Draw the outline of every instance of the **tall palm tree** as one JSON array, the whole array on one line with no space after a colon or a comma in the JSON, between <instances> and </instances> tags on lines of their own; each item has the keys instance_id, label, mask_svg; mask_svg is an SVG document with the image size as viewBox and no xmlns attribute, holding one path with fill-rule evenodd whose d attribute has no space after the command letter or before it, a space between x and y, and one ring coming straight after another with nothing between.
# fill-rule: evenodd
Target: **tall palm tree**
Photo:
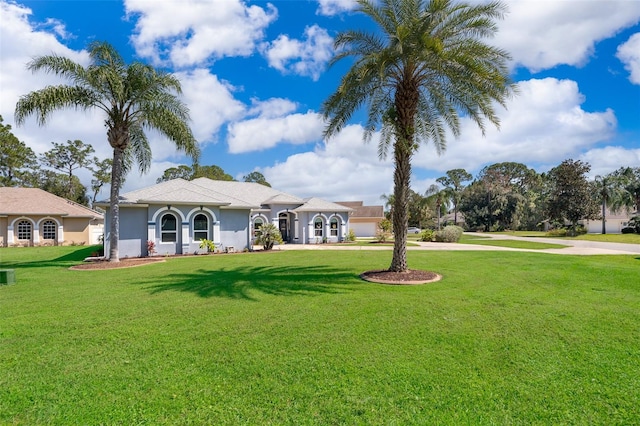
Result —
<instances>
[{"instance_id":1,"label":"tall palm tree","mask_svg":"<svg viewBox=\"0 0 640 426\"><path fill-rule=\"evenodd\" d=\"M494 21L503 17L504 7L499 1L477 6L445 0L358 0L358 10L368 16L377 24L379 32L347 31L340 33L335 40L336 55L331 64L351 56L355 62L343 77L338 88L323 104L323 114L328 123L324 133L327 139L341 130L357 110L364 106L368 111L364 137L367 142L380 126L381 135L378 151L381 158L386 157L389 147L393 146L394 166L394 203L393 228L395 235L393 257L389 270L395 272L407 272L405 229L408 223L407 207L411 173L411 160L421 143L432 141L439 154L445 149L447 128L457 137L460 133L460 115L471 118L484 133L486 119L498 126L499 120L494 109L494 101L503 106L515 88L508 76L508 53L485 43L482 39L492 37L498 29Z\"/></svg>"},{"instance_id":2,"label":"tall palm tree","mask_svg":"<svg viewBox=\"0 0 640 426\"><path fill-rule=\"evenodd\" d=\"M463 182L472 180L473 176L463 169L454 169L446 171L446 176L443 176L436 179L437 182L444 186L443 192L444 190L447 197L453 205L454 211L454 224L457 225L458 211L458 206L460 203L465 186Z\"/></svg>"},{"instance_id":3,"label":"tall palm tree","mask_svg":"<svg viewBox=\"0 0 640 426\"><path fill-rule=\"evenodd\" d=\"M443 205L447 204L448 194L447 189L442 189L439 185L433 184L427 188L425 192L425 196L427 200L428 204L434 205L437 219L437 230L441 230L441 216Z\"/></svg>"},{"instance_id":4,"label":"tall palm tree","mask_svg":"<svg viewBox=\"0 0 640 426\"><path fill-rule=\"evenodd\" d=\"M159 71L148 65L136 62L127 65L117 51L107 42L92 42L88 48L91 62L86 68L65 57L54 55L48 55L35 58L26 67L33 72L42 71L58 75L69 81L69 84L49 86L22 96L17 103L15 111L16 124L22 124L28 115L35 114L40 125L45 125L52 111L67 108L78 108L86 110L97 108L106 114L107 141L113 149L110 198L109 261L119 262L118 244L119 240L119 193L127 161L127 152L132 153L142 172L147 171L150 161L150 149L144 130L155 129L172 141L177 148L196 158L200 151L188 123L189 119L188 107L177 97L181 92L180 82L175 76Z\"/></svg>"},{"instance_id":5,"label":"tall palm tree","mask_svg":"<svg viewBox=\"0 0 640 426\"><path fill-rule=\"evenodd\" d=\"M620 209L620 200L624 197L623 192L622 181L612 173L604 176L598 175L595 178L593 183L597 200L597 202L601 204L601 210L602 234L606 234L606 212L608 207L613 213L617 213Z\"/></svg>"}]
</instances>

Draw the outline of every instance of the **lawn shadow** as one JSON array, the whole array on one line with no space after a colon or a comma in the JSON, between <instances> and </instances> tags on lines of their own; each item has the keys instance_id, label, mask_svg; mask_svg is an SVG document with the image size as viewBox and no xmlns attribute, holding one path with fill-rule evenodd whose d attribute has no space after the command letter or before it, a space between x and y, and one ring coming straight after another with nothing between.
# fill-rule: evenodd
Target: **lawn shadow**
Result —
<instances>
[{"instance_id":1,"label":"lawn shadow","mask_svg":"<svg viewBox=\"0 0 640 426\"><path fill-rule=\"evenodd\" d=\"M54 258L46 258L40 259L36 258L32 258L27 261L22 261L16 260L7 262L3 260L1 263L1 268L14 268L27 267L31 268L36 267L61 267L65 268L81 262L88 257L92 256L97 251L102 247L100 246L91 245L87 246L75 246L74 250L61 256ZM34 257L42 253L37 250L40 249L46 249L50 247L28 247L23 250L33 250Z\"/></svg>"},{"instance_id":2,"label":"lawn shadow","mask_svg":"<svg viewBox=\"0 0 640 426\"><path fill-rule=\"evenodd\" d=\"M343 293L352 290L352 285L361 283L357 274L325 266L294 267L246 266L213 270L201 269L189 273L169 274L158 279L154 279L153 284L148 287L152 294L169 291L188 292L204 298L214 297L251 300L256 301L258 293L280 296L293 296Z\"/></svg>"}]
</instances>

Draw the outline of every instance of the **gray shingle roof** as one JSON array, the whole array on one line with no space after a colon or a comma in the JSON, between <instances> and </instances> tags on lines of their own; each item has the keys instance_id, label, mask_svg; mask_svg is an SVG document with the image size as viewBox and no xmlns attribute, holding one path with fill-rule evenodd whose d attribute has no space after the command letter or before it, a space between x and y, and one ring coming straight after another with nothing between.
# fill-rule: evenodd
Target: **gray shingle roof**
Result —
<instances>
[{"instance_id":1,"label":"gray shingle roof","mask_svg":"<svg viewBox=\"0 0 640 426\"><path fill-rule=\"evenodd\" d=\"M297 212L314 212L319 211L344 212L349 212L353 209L336 203L330 202L316 197L312 197L304 200L304 204L297 208L292 211Z\"/></svg>"}]
</instances>

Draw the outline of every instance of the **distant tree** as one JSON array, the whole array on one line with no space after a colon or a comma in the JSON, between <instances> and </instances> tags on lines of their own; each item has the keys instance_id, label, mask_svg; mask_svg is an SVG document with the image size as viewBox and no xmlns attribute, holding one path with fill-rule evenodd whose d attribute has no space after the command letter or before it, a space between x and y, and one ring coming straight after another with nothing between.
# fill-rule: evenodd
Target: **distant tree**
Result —
<instances>
[{"instance_id":1,"label":"distant tree","mask_svg":"<svg viewBox=\"0 0 640 426\"><path fill-rule=\"evenodd\" d=\"M440 177L435 180L444 187L444 191L447 201L450 201L453 206L454 212L454 225L458 223L457 215L458 213L458 208L465 186L462 182L472 181L472 175L463 169L454 169L446 172L446 176Z\"/></svg>"},{"instance_id":2,"label":"distant tree","mask_svg":"<svg viewBox=\"0 0 640 426\"><path fill-rule=\"evenodd\" d=\"M110 183L111 179L111 173L113 160L109 158L100 161L98 157L94 157L93 162L93 166L91 169L92 173L91 188L93 192L91 203L92 208L97 200L97 197L103 186ZM123 177L122 183L124 183L124 179Z\"/></svg>"},{"instance_id":3,"label":"distant tree","mask_svg":"<svg viewBox=\"0 0 640 426\"><path fill-rule=\"evenodd\" d=\"M439 230L441 229L441 217L444 209L446 211L447 192L442 188L439 185L433 184L425 191L425 202L433 206L432 210L434 211L437 219L436 225L436 229Z\"/></svg>"},{"instance_id":4,"label":"distant tree","mask_svg":"<svg viewBox=\"0 0 640 426\"><path fill-rule=\"evenodd\" d=\"M42 170L39 175L39 180L38 187L41 189L50 193L88 207L89 199L86 194L86 188L81 182L77 176L73 175L72 174L71 179L64 173L60 173L50 170ZM71 182L72 189L69 192L69 182Z\"/></svg>"},{"instance_id":5,"label":"distant tree","mask_svg":"<svg viewBox=\"0 0 640 426\"><path fill-rule=\"evenodd\" d=\"M192 167L185 165L181 165L177 167L172 167L165 170L162 176L155 181L158 183L175 179L180 178L187 180L193 180L194 172Z\"/></svg>"},{"instance_id":6,"label":"distant tree","mask_svg":"<svg viewBox=\"0 0 640 426\"><path fill-rule=\"evenodd\" d=\"M113 150L113 161L110 197L109 261L119 262L119 195L122 183L127 152L131 152L141 172L148 171L151 159L151 151L145 131L153 129L169 139L177 148L197 159L199 152L198 144L188 124L189 118L188 108L180 98L181 84L175 75L160 71L140 62L126 64L121 56L109 43L96 41L89 45L88 51L91 62L86 68L68 58L56 55L48 55L35 58L26 67L33 72L44 71L64 78L70 83L46 87L23 96L17 102L14 115L18 124L24 123L26 117L35 114L40 125L44 125L54 110L70 108L88 110L96 108L104 112L108 143Z\"/></svg>"},{"instance_id":7,"label":"distant tree","mask_svg":"<svg viewBox=\"0 0 640 426\"><path fill-rule=\"evenodd\" d=\"M216 165L206 166L200 166L196 165L194 167L195 173L194 171L193 179L201 177L205 177L213 180L232 181L236 180L232 176L228 174L220 167Z\"/></svg>"},{"instance_id":8,"label":"distant tree","mask_svg":"<svg viewBox=\"0 0 640 426\"><path fill-rule=\"evenodd\" d=\"M271 187L270 183L266 181L266 179L263 174L257 171L254 171L244 176L243 177L243 181L246 182L252 182L261 184L268 187Z\"/></svg>"},{"instance_id":9,"label":"distant tree","mask_svg":"<svg viewBox=\"0 0 640 426\"><path fill-rule=\"evenodd\" d=\"M594 193L597 203L601 205L601 210L602 234L606 234L606 219L607 209L608 209L615 213L620 209L620 201L624 196L624 183L622 179L614 173L611 173L603 176L600 175L596 176L592 184L594 188Z\"/></svg>"},{"instance_id":10,"label":"distant tree","mask_svg":"<svg viewBox=\"0 0 640 426\"><path fill-rule=\"evenodd\" d=\"M611 206L618 211L623 209L629 212L633 211L637 212L640 210L640 167L623 167L611 173L623 188L619 198L613 199Z\"/></svg>"},{"instance_id":11,"label":"distant tree","mask_svg":"<svg viewBox=\"0 0 640 426\"><path fill-rule=\"evenodd\" d=\"M584 219L595 219L598 214L598 206L592 201L591 192L591 187L586 175L590 170L590 164L581 161L569 159L564 161L558 166L549 171L547 177L549 182L546 211L550 219L561 222L567 222L571 223L571 231L574 235L578 221Z\"/></svg>"},{"instance_id":12,"label":"distant tree","mask_svg":"<svg viewBox=\"0 0 640 426\"><path fill-rule=\"evenodd\" d=\"M11 126L2 124L4 122L0 114L0 186L37 186L38 177L37 174L38 165L35 154L31 148L17 138L11 131Z\"/></svg>"},{"instance_id":13,"label":"distant tree","mask_svg":"<svg viewBox=\"0 0 640 426\"><path fill-rule=\"evenodd\" d=\"M74 170L87 167L92 163L92 158L89 156L95 152L94 148L90 145L84 143L80 140L68 140L65 144L52 142L53 148L41 155L41 161L46 166L66 173L68 177L67 191L65 198L73 199L75 188L73 184Z\"/></svg>"}]
</instances>

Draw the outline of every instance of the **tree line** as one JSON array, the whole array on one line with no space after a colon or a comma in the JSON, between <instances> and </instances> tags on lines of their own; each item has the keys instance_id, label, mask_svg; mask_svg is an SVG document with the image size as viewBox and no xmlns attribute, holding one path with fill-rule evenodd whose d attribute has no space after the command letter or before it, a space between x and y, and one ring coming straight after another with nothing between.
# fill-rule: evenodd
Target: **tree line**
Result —
<instances>
[{"instance_id":1,"label":"tree line","mask_svg":"<svg viewBox=\"0 0 640 426\"><path fill-rule=\"evenodd\" d=\"M474 177L463 169L449 170L422 194L410 190L409 203L409 225L438 230L445 222L442 218L449 214L447 223L459 224L459 213L464 217L464 225L467 229L485 231L518 230L531 230L542 229L547 225L553 228L567 228L571 231L576 231L580 219L602 220L602 233L606 233L605 221L608 213L630 212L637 211L640 201L640 167L622 167L608 174L596 177L592 180L588 177L591 167L587 162L569 159L545 173L539 173L523 164L514 162L504 162L486 166ZM389 205L393 205L393 197L382 194L381 198Z\"/></svg>"}]
</instances>

